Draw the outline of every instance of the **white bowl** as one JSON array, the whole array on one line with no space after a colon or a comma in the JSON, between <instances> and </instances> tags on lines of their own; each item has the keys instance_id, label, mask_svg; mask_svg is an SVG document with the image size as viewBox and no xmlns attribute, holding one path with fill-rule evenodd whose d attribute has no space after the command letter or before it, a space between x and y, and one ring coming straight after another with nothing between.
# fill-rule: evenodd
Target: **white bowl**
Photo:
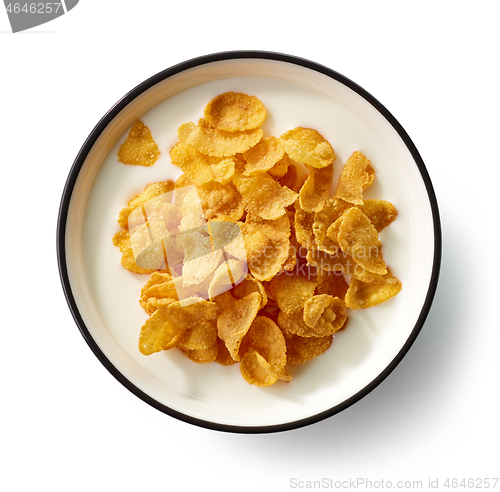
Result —
<instances>
[{"instance_id":1,"label":"white bowl","mask_svg":"<svg viewBox=\"0 0 500 492\"><path fill-rule=\"evenodd\" d=\"M282 431L306 425L333 415L353 404L373 389L396 367L418 335L431 305L438 279L441 250L441 238L438 208L430 179L418 152L403 128L383 106L362 88L334 71L306 60L286 55L266 52L226 52L196 58L170 68L146 80L121 99L100 121L85 142L72 167L63 194L58 223L58 259L63 288L77 325L95 355L120 382L144 401L163 412L186 422L217 430L249 433ZM332 145L337 155L335 181L346 159L356 150L364 152L377 172L375 181L365 196L388 200L396 206L399 218L381 233L385 260L404 286L399 295L384 304L365 310L349 311L349 328L339 333L329 350L321 356L301 366L290 366L293 381L262 388L249 385L240 375L238 365L227 367L215 363L199 365L190 361L177 350L165 351L146 357L140 354L137 347L139 331L147 316L138 303L140 289L146 277L128 272L119 265L120 254L110 239L119 228L116 219L119 209L149 183L177 177L181 172L170 164L169 150L177 141L176 129L181 123L198 120L206 103L216 95L229 90L257 95L264 104L269 114L263 128L267 134L278 136L296 126L316 128ZM139 117L150 128L161 152L160 158L151 168L118 164L116 153L129 126Z\"/></svg>"}]
</instances>

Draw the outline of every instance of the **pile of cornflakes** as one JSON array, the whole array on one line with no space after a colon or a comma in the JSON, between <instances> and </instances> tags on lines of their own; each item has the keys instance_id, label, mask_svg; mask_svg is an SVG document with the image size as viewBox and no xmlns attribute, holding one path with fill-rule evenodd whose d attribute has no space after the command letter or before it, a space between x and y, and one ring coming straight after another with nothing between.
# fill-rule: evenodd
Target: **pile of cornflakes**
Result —
<instances>
[{"instance_id":1,"label":"pile of cornflakes","mask_svg":"<svg viewBox=\"0 0 500 492\"><path fill-rule=\"evenodd\" d=\"M141 291L140 304L149 317L140 330L139 349L145 356L175 347L196 363L240 364L241 374L251 384L268 387L278 380L291 381L286 365L302 364L324 353L331 345L336 332L346 328L348 310L372 307L388 300L401 291L401 283L388 269L384 261L379 233L397 217L397 210L385 200L364 199L363 193L373 182L376 172L366 157L357 150L345 163L333 197L331 193L335 154L331 145L318 131L308 128L293 128L279 137L265 136L261 127L266 117L266 109L257 97L228 91L208 102L198 123L189 122L178 127L178 142L170 151L171 162L184 172L178 180L150 184L119 213L118 222L123 229L114 235L113 242L122 252L121 265L134 273L151 275ZM150 132L141 122L136 122L119 151L120 160L128 164L151 165L159 154Z\"/></svg>"}]
</instances>

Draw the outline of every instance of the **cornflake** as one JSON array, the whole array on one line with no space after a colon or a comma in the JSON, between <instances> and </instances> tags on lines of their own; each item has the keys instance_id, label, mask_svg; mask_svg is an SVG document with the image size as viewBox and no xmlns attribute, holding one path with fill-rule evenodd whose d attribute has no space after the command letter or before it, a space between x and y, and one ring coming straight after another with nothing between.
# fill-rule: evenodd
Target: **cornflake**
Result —
<instances>
[{"instance_id":1,"label":"cornflake","mask_svg":"<svg viewBox=\"0 0 500 492\"><path fill-rule=\"evenodd\" d=\"M159 157L160 153L149 128L138 119L131 127L126 139L120 147L118 154L119 161L125 164L145 166L148 167L153 165Z\"/></svg>"}]
</instances>

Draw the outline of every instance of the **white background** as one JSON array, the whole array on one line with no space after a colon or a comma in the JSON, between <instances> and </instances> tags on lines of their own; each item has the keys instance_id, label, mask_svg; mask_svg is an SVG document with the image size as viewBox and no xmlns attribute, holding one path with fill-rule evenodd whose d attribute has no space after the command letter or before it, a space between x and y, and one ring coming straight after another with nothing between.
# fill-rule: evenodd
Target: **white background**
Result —
<instances>
[{"instance_id":1,"label":"white background","mask_svg":"<svg viewBox=\"0 0 500 492\"><path fill-rule=\"evenodd\" d=\"M246 2L213 1L201 3L117 0L83 0L65 16L26 32L12 34L5 11L0 11L0 122L2 213L0 251L2 260L1 331L0 490L10 491L208 490L285 491L314 480L392 480L421 480L426 490L429 479L500 477L500 422L499 383L500 370L498 210L500 111L498 56L500 45L497 2L306 1L302 3L262 1ZM119 384L92 354L73 321L60 286L55 249L58 207L65 181L78 150L98 120L122 96L146 78L183 60L213 52L242 49L275 51L300 56L328 66L360 84L385 105L409 133L425 161L438 198L443 226L443 258L439 287L426 324L407 356L381 385L357 404L332 418L308 427L278 434L242 435L216 432L181 423L148 406Z\"/></svg>"}]
</instances>

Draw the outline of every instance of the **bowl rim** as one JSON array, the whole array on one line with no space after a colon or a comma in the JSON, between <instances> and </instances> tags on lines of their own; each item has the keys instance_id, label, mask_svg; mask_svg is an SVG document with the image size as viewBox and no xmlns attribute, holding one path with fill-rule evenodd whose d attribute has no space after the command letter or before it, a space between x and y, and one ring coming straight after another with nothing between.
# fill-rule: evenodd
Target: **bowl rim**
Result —
<instances>
[{"instance_id":1,"label":"bowl rim","mask_svg":"<svg viewBox=\"0 0 500 492\"><path fill-rule=\"evenodd\" d=\"M57 257L59 273L65 297L73 317L83 337L95 355L110 373L126 388L149 405L164 413L181 421L212 430L244 434L271 433L292 430L318 422L339 413L360 400L377 387L395 368L406 354L421 331L431 307L438 284L442 251L442 235L439 211L435 192L425 165L418 151L409 136L397 120L382 104L363 88L343 75L321 64L296 56L276 52L247 50L249 51L228 51L199 56L179 63L152 76L135 87L111 107L92 130L78 153L71 168L62 193L57 223L56 238ZM294 64L325 75L348 87L354 91L380 112L396 131L413 157L426 188L432 214L434 238L434 254L431 276L426 296L416 323L404 345L394 358L381 373L361 390L343 402L327 410L305 418L284 423L265 426L244 426L223 424L197 418L179 412L159 402L136 386L115 367L100 348L90 333L84 322L74 297L69 279L65 248L66 229L70 202L76 182L87 156L100 135L112 120L133 100L148 89L164 80L188 69L215 62L234 60L235 59L254 59L269 60Z\"/></svg>"}]
</instances>

